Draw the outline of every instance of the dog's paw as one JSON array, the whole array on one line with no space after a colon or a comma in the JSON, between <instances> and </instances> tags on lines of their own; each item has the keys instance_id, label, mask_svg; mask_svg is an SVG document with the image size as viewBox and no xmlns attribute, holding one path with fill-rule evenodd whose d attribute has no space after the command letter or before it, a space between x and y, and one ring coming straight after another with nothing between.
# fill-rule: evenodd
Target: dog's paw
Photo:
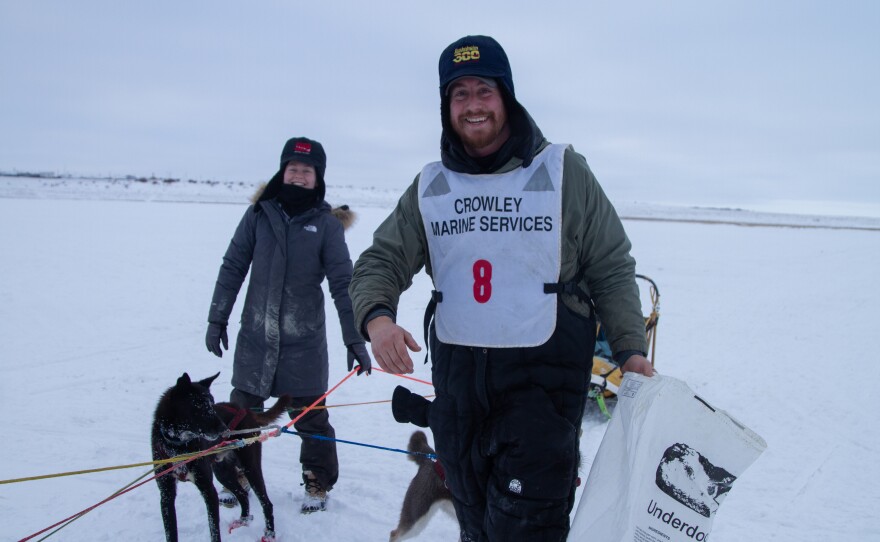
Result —
<instances>
[{"instance_id":1,"label":"dog's paw","mask_svg":"<svg viewBox=\"0 0 880 542\"><path fill-rule=\"evenodd\" d=\"M253 519L253 515L243 516L231 522L229 526L228 532L231 534L233 530L242 526L249 525Z\"/></svg>"}]
</instances>

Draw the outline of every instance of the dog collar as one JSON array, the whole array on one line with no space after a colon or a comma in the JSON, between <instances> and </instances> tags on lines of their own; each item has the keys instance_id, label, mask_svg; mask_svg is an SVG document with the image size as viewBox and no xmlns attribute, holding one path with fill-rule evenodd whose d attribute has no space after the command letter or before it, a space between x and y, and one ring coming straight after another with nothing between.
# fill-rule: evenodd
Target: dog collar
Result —
<instances>
[{"instance_id":1,"label":"dog collar","mask_svg":"<svg viewBox=\"0 0 880 542\"><path fill-rule=\"evenodd\" d=\"M184 445L195 439L200 438L199 434L191 431L185 430L179 432L162 427L160 430L162 437L168 442L174 445Z\"/></svg>"}]
</instances>

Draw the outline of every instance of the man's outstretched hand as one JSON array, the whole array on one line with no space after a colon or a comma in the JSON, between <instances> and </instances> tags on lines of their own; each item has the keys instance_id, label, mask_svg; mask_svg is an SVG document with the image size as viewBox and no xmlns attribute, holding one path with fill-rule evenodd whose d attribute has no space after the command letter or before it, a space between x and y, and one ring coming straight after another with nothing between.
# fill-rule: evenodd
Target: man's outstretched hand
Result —
<instances>
[{"instance_id":1,"label":"man's outstretched hand","mask_svg":"<svg viewBox=\"0 0 880 542\"><path fill-rule=\"evenodd\" d=\"M408 374L413 372L414 364L408 352L420 352L421 348L410 333L395 323L387 316L380 316L369 321L366 327L371 343L373 355L380 368L388 373L397 374Z\"/></svg>"}]
</instances>

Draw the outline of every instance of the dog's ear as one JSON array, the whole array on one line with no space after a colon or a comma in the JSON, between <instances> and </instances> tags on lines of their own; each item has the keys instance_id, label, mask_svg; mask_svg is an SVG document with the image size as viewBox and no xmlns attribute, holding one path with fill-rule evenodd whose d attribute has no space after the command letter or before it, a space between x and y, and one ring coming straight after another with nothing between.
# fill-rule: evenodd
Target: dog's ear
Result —
<instances>
[{"instance_id":1,"label":"dog's ear","mask_svg":"<svg viewBox=\"0 0 880 542\"><path fill-rule=\"evenodd\" d=\"M219 376L220 372L219 372L214 375L210 377L208 377L198 382L198 383L206 388L209 388L213 381Z\"/></svg>"},{"instance_id":2,"label":"dog's ear","mask_svg":"<svg viewBox=\"0 0 880 542\"><path fill-rule=\"evenodd\" d=\"M189 373L184 372L182 376L178 379L177 384L179 386L183 386L191 384L191 380L188 374Z\"/></svg>"}]
</instances>

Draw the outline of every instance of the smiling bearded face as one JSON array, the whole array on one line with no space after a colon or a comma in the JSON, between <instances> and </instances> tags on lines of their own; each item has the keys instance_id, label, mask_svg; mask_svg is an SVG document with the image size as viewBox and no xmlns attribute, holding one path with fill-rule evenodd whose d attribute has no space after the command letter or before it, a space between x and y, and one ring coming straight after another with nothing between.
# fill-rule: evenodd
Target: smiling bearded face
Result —
<instances>
[{"instance_id":1,"label":"smiling bearded face","mask_svg":"<svg viewBox=\"0 0 880 542\"><path fill-rule=\"evenodd\" d=\"M462 141L465 150L470 156L484 157L497 151L510 138L510 128L508 124L506 110L501 92L497 85L492 86L484 80L474 77L463 77L452 82L449 87L450 119L452 128Z\"/></svg>"}]
</instances>

